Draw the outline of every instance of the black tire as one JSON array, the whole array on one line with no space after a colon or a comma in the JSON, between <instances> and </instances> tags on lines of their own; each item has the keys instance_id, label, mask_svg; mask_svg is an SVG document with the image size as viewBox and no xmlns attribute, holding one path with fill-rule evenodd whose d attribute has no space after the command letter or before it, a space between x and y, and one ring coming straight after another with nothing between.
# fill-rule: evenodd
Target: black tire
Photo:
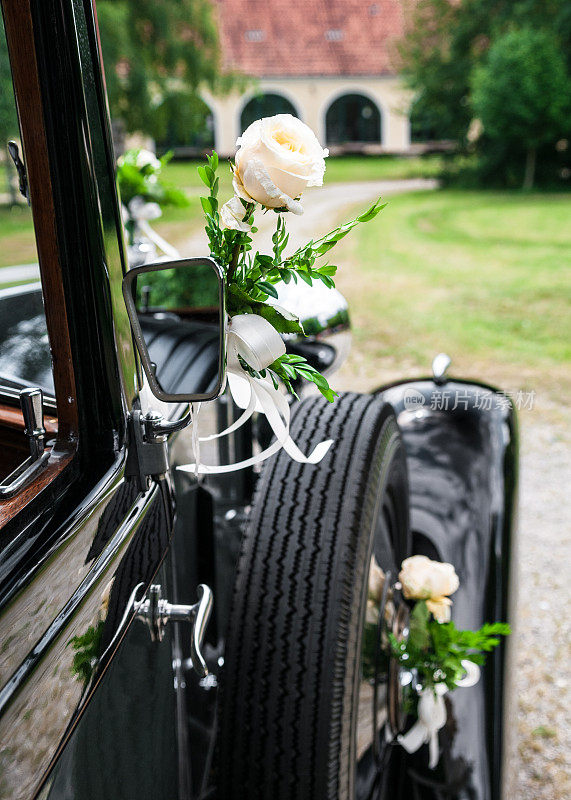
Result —
<instances>
[{"instance_id":1,"label":"black tire","mask_svg":"<svg viewBox=\"0 0 571 800\"><path fill-rule=\"evenodd\" d=\"M408 489L405 454L393 409L377 397L349 393L341 395L332 406L319 396L302 402L294 415L291 435L305 453L321 440L332 437L336 442L317 466L297 464L282 452L266 464L260 479L239 560L226 649L219 721L219 800L350 800L363 794L355 790L356 780L356 732L362 632L364 625L368 576L372 552L383 569L394 574L409 548Z\"/></svg>"}]
</instances>

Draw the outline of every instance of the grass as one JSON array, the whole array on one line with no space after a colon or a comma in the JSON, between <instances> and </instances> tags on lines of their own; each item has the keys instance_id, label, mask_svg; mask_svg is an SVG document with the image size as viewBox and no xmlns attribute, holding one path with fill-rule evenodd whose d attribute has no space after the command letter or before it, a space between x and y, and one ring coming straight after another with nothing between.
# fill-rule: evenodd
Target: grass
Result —
<instances>
[{"instance_id":1,"label":"grass","mask_svg":"<svg viewBox=\"0 0 571 800\"><path fill-rule=\"evenodd\" d=\"M442 171L442 157L436 156L399 158L393 157L370 157L348 156L327 159L326 183L337 183L372 180L392 180L410 178L435 177ZM164 170L164 177L173 184L183 188L189 193L191 205L186 209L166 209L162 218L155 226L159 233L169 241L184 249L184 240L194 233L202 224L202 212L199 199L200 194L205 193L205 188L198 176L196 168L204 162L197 160L184 162L170 162ZM232 196L231 176L229 167L223 163L219 169L220 185L219 196L222 203Z\"/></svg>"},{"instance_id":2,"label":"grass","mask_svg":"<svg viewBox=\"0 0 571 800\"><path fill-rule=\"evenodd\" d=\"M390 157L371 157L347 156L327 159L327 183L354 181L438 176L442 166L441 156L400 158ZM199 197L206 190L197 173L197 168L204 160L170 162L164 170L164 176L167 181L186 190L189 195L190 206L184 209L168 208L164 210L162 219L153 225L163 237L174 244L179 246L202 225L202 215ZM0 251L0 267L37 261L30 211L26 206L10 209L0 207L0 240L2 244ZM230 168L223 163L219 171L220 183L220 199L224 203L232 194ZM5 285L0 274L0 286Z\"/></svg>"},{"instance_id":3,"label":"grass","mask_svg":"<svg viewBox=\"0 0 571 800\"><path fill-rule=\"evenodd\" d=\"M427 178L438 177L443 167L442 157L437 154L423 157L394 157L390 156L370 157L355 156L331 157L326 160L327 167L325 179L327 183L362 181L367 180L387 180L411 178ZM203 186L195 169L204 161L196 160L184 162L170 162L164 170L164 175L169 181L190 191L201 191ZM220 180L220 196L225 197L231 193L230 169L223 164L219 170Z\"/></svg>"},{"instance_id":4,"label":"grass","mask_svg":"<svg viewBox=\"0 0 571 800\"><path fill-rule=\"evenodd\" d=\"M12 288L18 286L29 284L31 281L27 279L23 280L4 282L1 279L1 271L0 273L0 289L5 289Z\"/></svg>"},{"instance_id":5,"label":"grass","mask_svg":"<svg viewBox=\"0 0 571 800\"><path fill-rule=\"evenodd\" d=\"M571 195L489 193L443 190L394 196L376 222L362 227L342 242L334 261L343 265L338 274L337 286L346 296L352 310L356 348L362 362L365 382L370 367L387 360L427 369L433 356L442 349L451 355L460 374L487 376L521 389L560 388L567 384L566 372L571 356L571 331L569 310L571 295Z\"/></svg>"},{"instance_id":6,"label":"grass","mask_svg":"<svg viewBox=\"0 0 571 800\"><path fill-rule=\"evenodd\" d=\"M37 256L30 209L26 206L18 206L11 209L6 207L0 207L0 267L37 262Z\"/></svg>"}]
</instances>

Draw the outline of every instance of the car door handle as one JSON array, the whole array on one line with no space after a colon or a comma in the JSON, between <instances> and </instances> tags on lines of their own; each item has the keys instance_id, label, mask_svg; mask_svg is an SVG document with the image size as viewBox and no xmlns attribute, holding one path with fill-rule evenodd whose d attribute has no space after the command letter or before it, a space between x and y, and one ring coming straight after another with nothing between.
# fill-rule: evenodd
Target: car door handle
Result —
<instances>
[{"instance_id":1,"label":"car door handle","mask_svg":"<svg viewBox=\"0 0 571 800\"><path fill-rule=\"evenodd\" d=\"M25 427L25 433L29 441L30 457L7 477L5 481L0 487L0 500L9 499L16 495L32 480L48 461L50 453L44 450L46 431L44 427L43 402L43 391L39 388L28 388L20 391L19 396Z\"/></svg>"},{"instance_id":2,"label":"car door handle","mask_svg":"<svg viewBox=\"0 0 571 800\"><path fill-rule=\"evenodd\" d=\"M202 653L202 644L213 606L213 594L210 588L205 584L199 584L198 589L199 599L197 603L192 605L172 604L162 597L162 587L156 584L152 584L146 596L142 600L135 602L135 613L137 618L147 624L153 641L159 641L163 639L165 626L170 621L187 622L192 625L191 646L191 659L194 669L201 678L208 675L209 671Z\"/></svg>"}]
</instances>

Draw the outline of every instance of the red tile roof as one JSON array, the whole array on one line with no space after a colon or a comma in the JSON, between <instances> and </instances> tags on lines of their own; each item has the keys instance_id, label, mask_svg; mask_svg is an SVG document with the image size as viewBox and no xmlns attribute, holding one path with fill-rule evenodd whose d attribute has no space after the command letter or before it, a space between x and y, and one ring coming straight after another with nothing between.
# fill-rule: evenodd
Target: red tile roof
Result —
<instances>
[{"instance_id":1,"label":"red tile roof","mask_svg":"<svg viewBox=\"0 0 571 800\"><path fill-rule=\"evenodd\" d=\"M373 75L395 73L392 65L395 42L403 32L403 0L378 0L374 2L355 0L216 0L219 12L221 37L225 66L255 77L338 75Z\"/></svg>"}]
</instances>

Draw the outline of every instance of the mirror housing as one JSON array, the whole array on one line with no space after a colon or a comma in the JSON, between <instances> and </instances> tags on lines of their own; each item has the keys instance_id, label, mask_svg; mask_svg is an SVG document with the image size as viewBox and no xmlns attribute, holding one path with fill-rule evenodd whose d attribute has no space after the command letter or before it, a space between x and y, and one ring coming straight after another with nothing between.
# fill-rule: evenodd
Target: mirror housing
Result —
<instances>
[{"instance_id":1,"label":"mirror housing","mask_svg":"<svg viewBox=\"0 0 571 800\"><path fill-rule=\"evenodd\" d=\"M199 402L215 399L224 390L226 355L226 320L224 274L212 258L200 257L153 263L131 268L124 277L122 285L125 302L134 338L151 391L161 401L178 403ZM158 305L153 305L154 298L158 298ZM171 273L159 276L158 273Z\"/></svg>"}]
</instances>

